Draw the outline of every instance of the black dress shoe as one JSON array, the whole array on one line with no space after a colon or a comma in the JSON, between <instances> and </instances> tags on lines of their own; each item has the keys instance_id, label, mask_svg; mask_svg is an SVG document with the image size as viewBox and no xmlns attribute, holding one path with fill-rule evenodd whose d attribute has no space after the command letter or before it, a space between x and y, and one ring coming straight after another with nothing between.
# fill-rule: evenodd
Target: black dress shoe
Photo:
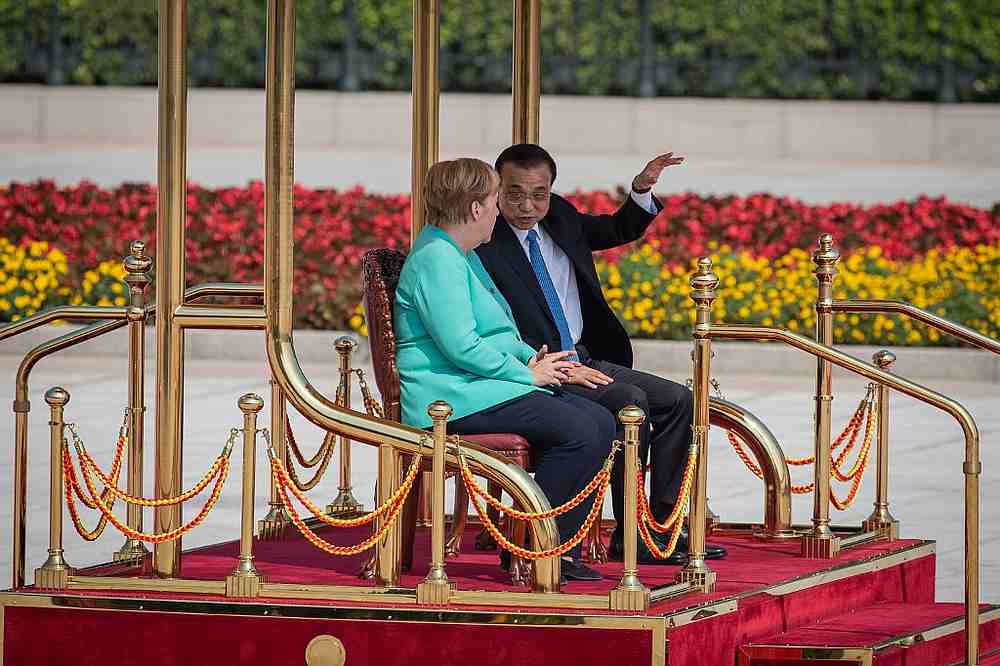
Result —
<instances>
[{"instance_id":1,"label":"black dress shoe","mask_svg":"<svg viewBox=\"0 0 1000 666\"><path fill-rule=\"evenodd\" d=\"M561 562L561 582L570 581L593 581L602 580L603 576L597 571L589 567L579 560L569 560L563 559Z\"/></svg>"},{"instance_id":2,"label":"black dress shoe","mask_svg":"<svg viewBox=\"0 0 1000 666\"><path fill-rule=\"evenodd\" d=\"M655 556L648 548L640 536L637 543L637 560L639 564L654 565L682 565L687 563L687 553L678 546L668 558L662 559ZM623 542L612 536L609 546L608 553L609 559L615 561L622 561L624 557ZM659 534L654 532L651 536L659 549L665 550L668 545Z\"/></svg>"},{"instance_id":3,"label":"black dress shoe","mask_svg":"<svg viewBox=\"0 0 1000 666\"><path fill-rule=\"evenodd\" d=\"M706 543L705 550L705 560L720 559L726 556L727 552L723 547ZM681 532L677 544L677 550L683 550L686 554L689 550L689 532L687 526L681 528Z\"/></svg>"}]
</instances>

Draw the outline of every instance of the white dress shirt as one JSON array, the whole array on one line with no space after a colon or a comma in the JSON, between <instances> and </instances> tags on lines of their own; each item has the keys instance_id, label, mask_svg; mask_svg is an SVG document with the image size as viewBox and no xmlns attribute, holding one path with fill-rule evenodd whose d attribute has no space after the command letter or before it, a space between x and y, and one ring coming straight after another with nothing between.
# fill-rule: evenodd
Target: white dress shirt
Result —
<instances>
[{"instance_id":1,"label":"white dress shirt","mask_svg":"<svg viewBox=\"0 0 1000 666\"><path fill-rule=\"evenodd\" d=\"M533 228L539 236L539 249L561 305L568 324L571 339L574 345L579 342L583 331L582 307L580 301L577 278L570 259L546 232L537 224L531 229L520 229L508 224L517 237L530 265L529 245L527 236ZM657 213L651 191L639 194L631 190L632 201L651 214Z\"/></svg>"}]
</instances>

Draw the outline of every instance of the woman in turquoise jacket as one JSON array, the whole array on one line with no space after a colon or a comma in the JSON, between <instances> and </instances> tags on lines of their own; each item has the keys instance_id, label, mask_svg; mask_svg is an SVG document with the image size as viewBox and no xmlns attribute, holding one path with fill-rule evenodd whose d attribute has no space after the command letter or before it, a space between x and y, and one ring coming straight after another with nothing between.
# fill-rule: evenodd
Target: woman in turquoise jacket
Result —
<instances>
[{"instance_id":1,"label":"woman in turquoise jacket","mask_svg":"<svg viewBox=\"0 0 1000 666\"><path fill-rule=\"evenodd\" d=\"M454 412L447 430L460 435L502 432L519 434L532 445L536 460L535 479L554 507L576 495L596 475L608 454L616 430L612 413L590 401L558 389L575 364L565 358L571 352L547 353L524 344L516 328L510 308L473 250L490 239L498 214L499 177L490 166L479 160L466 158L434 164L425 182L425 228L420 232L403 267L395 298L395 324L403 422L425 429L432 424L426 408L435 400L447 400ZM556 519L563 542L578 532L591 505L586 502ZM579 562L578 550L561 564L566 580L595 580L601 575Z\"/></svg>"}]
</instances>

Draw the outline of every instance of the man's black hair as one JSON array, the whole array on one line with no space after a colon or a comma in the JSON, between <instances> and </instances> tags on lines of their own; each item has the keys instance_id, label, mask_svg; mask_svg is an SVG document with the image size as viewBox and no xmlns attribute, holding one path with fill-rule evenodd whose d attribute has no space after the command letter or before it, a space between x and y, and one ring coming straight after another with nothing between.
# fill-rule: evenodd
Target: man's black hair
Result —
<instances>
[{"instance_id":1,"label":"man's black hair","mask_svg":"<svg viewBox=\"0 0 1000 666\"><path fill-rule=\"evenodd\" d=\"M550 185L555 180L557 172L555 161L545 149L535 144L525 143L510 146L501 152L495 162L495 170L500 173L504 164L511 163L522 168L530 168L542 165L547 166L551 173Z\"/></svg>"}]
</instances>

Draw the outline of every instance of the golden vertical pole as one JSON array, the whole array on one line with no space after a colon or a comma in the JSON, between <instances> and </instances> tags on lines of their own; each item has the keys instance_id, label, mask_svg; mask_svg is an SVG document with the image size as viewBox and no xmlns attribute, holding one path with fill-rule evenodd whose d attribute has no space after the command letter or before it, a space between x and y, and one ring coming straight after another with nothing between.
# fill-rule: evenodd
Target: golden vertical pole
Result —
<instances>
[{"instance_id":1,"label":"golden vertical pole","mask_svg":"<svg viewBox=\"0 0 1000 666\"><path fill-rule=\"evenodd\" d=\"M687 565L678 573L677 581L690 583L695 587L707 593L714 589L717 575L706 563L707 473L708 436L709 428L709 396L711 349L711 312L720 278L712 271L712 261L707 257L700 257L695 275L690 279L691 299L696 303L696 313L693 380L694 413L692 429L695 445L699 448L693 488L690 501L689 522L689 559Z\"/></svg>"},{"instance_id":2,"label":"golden vertical pole","mask_svg":"<svg viewBox=\"0 0 1000 666\"><path fill-rule=\"evenodd\" d=\"M428 169L439 160L439 74L438 69L440 24L439 19L440 0L414 0L413 5L412 105L411 243L419 233L424 223L423 189Z\"/></svg>"},{"instance_id":3,"label":"golden vertical pole","mask_svg":"<svg viewBox=\"0 0 1000 666\"><path fill-rule=\"evenodd\" d=\"M13 494L12 584L12 589L23 587L25 583L25 554L27 503L26 499L27 485L27 420L30 404L26 398L15 398L13 409L15 413L14 487Z\"/></svg>"},{"instance_id":4,"label":"golden vertical pole","mask_svg":"<svg viewBox=\"0 0 1000 666\"><path fill-rule=\"evenodd\" d=\"M878 409L876 493L873 512L863 523L863 528L867 531L880 531L885 538L891 541L899 538L899 523L891 514L888 507L889 467L889 388L879 383L876 390L876 404ZM873 363L887 373L897 357L889 350L880 350L873 355Z\"/></svg>"},{"instance_id":5,"label":"golden vertical pole","mask_svg":"<svg viewBox=\"0 0 1000 666\"><path fill-rule=\"evenodd\" d=\"M831 425L832 389L832 363L822 358L817 358L817 366L814 427L815 443L813 529L801 538L801 553L803 557L830 559L836 557L840 548L840 539L834 535L830 527ZM837 273L836 265L840 257L839 252L834 248L832 234L822 234L818 242L818 249L813 253L814 273L817 282L816 321L816 340L821 344L833 346L833 282Z\"/></svg>"},{"instance_id":6,"label":"golden vertical pole","mask_svg":"<svg viewBox=\"0 0 1000 666\"><path fill-rule=\"evenodd\" d=\"M445 571L445 449L447 434L447 420L453 411L450 405L443 401L435 401L429 405L427 412L432 417L434 445L432 468L433 487L432 491L431 564L427 576L417 587L417 603L439 605L447 603L453 589Z\"/></svg>"},{"instance_id":7,"label":"golden vertical pole","mask_svg":"<svg viewBox=\"0 0 1000 666\"><path fill-rule=\"evenodd\" d=\"M513 61L512 84L513 110L512 135L513 143L538 143L539 136L540 100L540 26L541 0L514 0L513 15Z\"/></svg>"},{"instance_id":8,"label":"golden vertical pole","mask_svg":"<svg viewBox=\"0 0 1000 666\"><path fill-rule=\"evenodd\" d=\"M327 507L327 513L334 515L350 514L360 512L363 508L362 504L353 496L352 487L351 460L351 440L343 434L339 436L339 466L340 478L337 497ZM339 356L340 370L340 406L350 409L351 403L351 378L352 372L351 357L357 346L355 340L348 336L340 336L335 342L335 348Z\"/></svg>"},{"instance_id":9,"label":"golden vertical pole","mask_svg":"<svg viewBox=\"0 0 1000 666\"><path fill-rule=\"evenodd\" d=\"M184 332L175 322L173 312L182 304L185 278L184 235L186 184L186 127L187 105L186 56L186 0L159 0L158 94L159 104L157 228L158 268L156 278L156 301L158 310L156 318L156 418L155 497L171 497L181 493L182 469L183 378ZM160 577L176 577L181 571L181 538L154 545L153 569ZM155 532L167 532L180 526L182 515L180 504L155 508L154 516Z\"/></svg>"},{"instance_id":10,"label":"golden vertical pole","mask_svg":"<svg viewBox=\"0 0 1000 666\"><path fill-rule=\"evenodd\" d=\"M256 394L248 393L239 398L238 405L243 414L243 451L242 504L240 550L239 562L235 570L226 579L226 597L255 597L259 595L261 579L253 563L253 545L256 441L257 431L257 416L263 406L263 400Z\"/></svg>"},{"instance_id":11,"label":"golden vertical pole","mask_svg":"<svg viewBox=\"0 0 1000 666\"><path fill-rule=\"evenodd\" d=\"M288 462L286 439L286 421L287 417L285 397L276 380L270 379L271 397L271 410L270 417L272 445L276 455L283 465L287 466ZM268 514L258 522L258 538L263 541L270 541L279 540L283 537L285 528L290 523L290 519L281 500L277 484L272 480L270 484L270 497Z\"/></svg>"},{"instance_id":12,"label":"golden vertical pole","mask_svg":"<svg viewBox=\"0 0 1000 666\"><path fill-rule=\"evenodd\" d=\"M609 603L611 610L635 611L644 611L649 607L650 591L641 582L638 576L637 549L638 493L639 449L639 430L645 419L645 414L639 407L631 405L620 410L618 417L624 428L625 449L624 453L625 485L625 522L623 535L624 563L623 575L617 587L610 592Z\"/></svg>"},{"instance_id":13,"label":"golden vertical pole","mask_svg":"<svg viewBox=\"0 0 1000 666\"><path fill-rule=\"evenodd\" d=\"M402 547L401 521L397 519L387 530L386 534L376 547L376 559L375 576L377 584L384 587L395 587L399 585L401 573ZM399 486L401 457L392 445L386 444L379 445L377 491L379 504L387 502ZM386 514L377 519L380 529L388 518Z\"/></svg>"},{"instance_id":14,"label":"golden vertical pole","mask_svg":"<svg viewBox=\"0 0 1000 666\"><path fill-rule=\"evenodd\" d=\"M48 557L44 564L35 571L35 583L38 588L59 589L66 589L71 569L64 559L62 538L63 482L62 449L63 445L64 409L70 398L69 393L61 387L53 387L46 392L45 399L50 408L50 528Z\"/></svg>"},{"instance_id":15,"label":"golden vertical pole","mask_svg":"<svg viewBox=\"0 0 1000 666\"><path fill-rule=\"evenodd\" d=\"M145 292L150 282L149 271L153 263L146 254L145 243L136 239L130 246L130 255L124 258L123 264L126 274L124 278L130 294L130 306L127 314L129 333L129 393L128 470L127 485L129 494L135 497L143 497L143 460L145 403L144 396L146 302ZM143 560L149 552L144 543L137 539L127 537L122 547L113 554L113 560L119 562L133 562ZM133 531L143 532L143 509L140 505L129 503L127 510L127 524Z\"/></svg>"}]
</instances>

